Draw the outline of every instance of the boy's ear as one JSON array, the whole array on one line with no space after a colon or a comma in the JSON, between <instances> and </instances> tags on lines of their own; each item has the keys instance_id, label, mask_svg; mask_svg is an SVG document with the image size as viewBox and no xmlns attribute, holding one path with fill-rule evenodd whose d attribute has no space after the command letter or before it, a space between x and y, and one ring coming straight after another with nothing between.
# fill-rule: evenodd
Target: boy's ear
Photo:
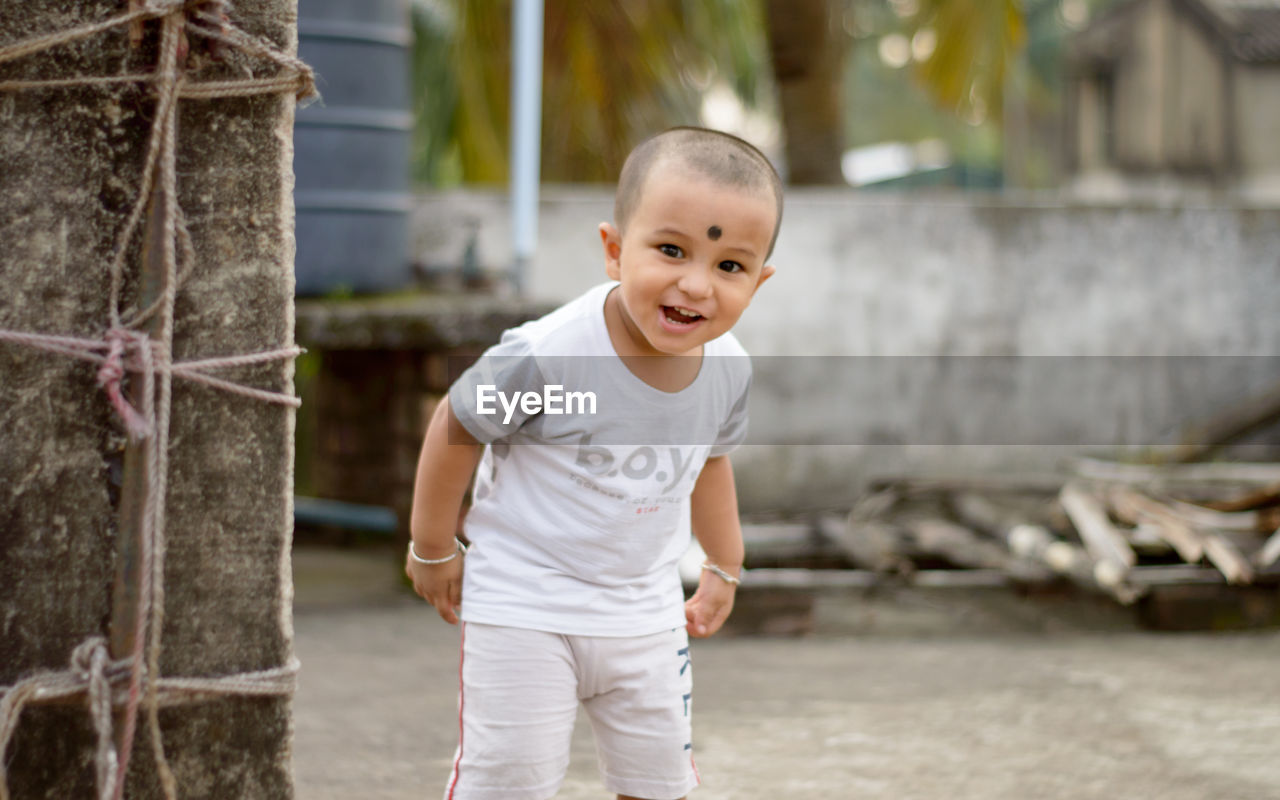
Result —
<instances>
[{"instance_id":1,"label":"boy's ear","mask_svg":"<svg viewBox=\"0 0 1280 800\"><path fill-rule=\"evenodd\" d=\"M620 280L620 267L621 235L613 224L603 221L598 228L603 245L606 270L607 275L614 280Z\"/></svg>"},{"instance_id":2,"label":"boy's ear","mask_svg":"<svg viewBox=\"0 0 1280 800\"><path fill-rule=\"evenodd\" d=\"M765 265L762 269L753 293L757 290L776 272L776 268L771 265Z\"/></svg>"}]
</instances>

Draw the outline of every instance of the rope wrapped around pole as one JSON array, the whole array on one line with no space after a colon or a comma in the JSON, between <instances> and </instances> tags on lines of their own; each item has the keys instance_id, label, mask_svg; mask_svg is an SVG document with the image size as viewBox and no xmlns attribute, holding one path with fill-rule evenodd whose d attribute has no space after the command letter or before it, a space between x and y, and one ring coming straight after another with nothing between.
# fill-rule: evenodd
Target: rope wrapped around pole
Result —
<instances>
[{"instance_id":1,"label":"rope wrapped around pole","mask_svg":"<svg viewBox=\"0 0 1280 800\"><path fill-rule=\"evenodd\" d=\"M177 108L181 99L203 100L277 94L306 100L316 95L313 72L301 60L239 29L224 16L210 14L203 0L130 0L130 10L113 17L0 47L0 65L109 31L151 20L160 21L160 58L153 73L47 80L0 81L0 91L47 91L61 88L139 83L150 87L157 99L138 194L117 242L110 268L110 316L100 337L85 337L0 329L0 341L96 363L98 382L133 442L142 442L149 478L144 497L141 530L142 550L134 649L128 658L113 660L103 637L91 636L74 649L67 669L38 671L0 690L0 800L9 800L5 754L25 707L83 697L96 733L95 772L99 800L121 799L139 710L146 710L153 754L166 798L177 798L176 782L165 757L158 719L159 707L223 696L288 696L295 690L297 660L274 669L213 677L162 677L159 672L164 603L165 510L172 380L175 376L258 401L296 408L300 402L294 395L245 386L209 372L290 359L303 352L294 346L255 353L172 362L175 299L195 258L185 218L177 202L176 149ZM119 306L126 255L151 199L163 202L162 293L151 306L125 315ZM266 61L275 74L238 80L190 81L179 63L180 41L190 34ZM143 381L141 408L129 403L121 386L130 374ZM137 327L158 314L156 339ZM123 709L123 726L116 749L114 713Z\"/></svg>"}]
</instances>

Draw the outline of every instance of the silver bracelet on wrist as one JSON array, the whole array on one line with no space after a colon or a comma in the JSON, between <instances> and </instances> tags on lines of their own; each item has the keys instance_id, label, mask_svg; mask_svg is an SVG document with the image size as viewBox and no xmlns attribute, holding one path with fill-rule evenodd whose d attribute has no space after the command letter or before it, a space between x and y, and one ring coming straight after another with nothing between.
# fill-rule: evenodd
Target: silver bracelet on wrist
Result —
<instances>
[{"instance_id":1,"label":"silver bracelet on wrist","mask_svg":"<svg viewBox=\"0 0 1280 800\"><path fill-rule=\"evenodd\" d=\"M467 548L457 537L454 537L455 551L448 556L437 559L425 559L421 557L415 552L412 540L409 542L408 554L413 561L420 564L429 565L436 565L446 563L456 558L460 555L465 555Z\"/></svg>"},{"instance_id":2,"label":"silver bracelet on wrist","mask_svg":"<svg viewBox=\"0 0 1280 800\"><path fill-rule=\"evenodd\" d=\"M741 581L740 577L735 577L720 567L709 562L704 562L701 566L701 570L709 571L726 582L734 586L740 585Z\"/></svg>"}]
</instances>

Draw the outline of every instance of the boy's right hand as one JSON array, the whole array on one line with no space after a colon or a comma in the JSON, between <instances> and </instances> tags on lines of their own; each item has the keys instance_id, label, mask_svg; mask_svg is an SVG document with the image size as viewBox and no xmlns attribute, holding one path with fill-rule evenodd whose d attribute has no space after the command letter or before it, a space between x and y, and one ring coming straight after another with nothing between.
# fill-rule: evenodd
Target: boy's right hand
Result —
<instances>
[{"instance_id":1,"label":"boy's right hand","mask_svg":"<svg viewBox=\"0 0 1280 800\"><path fill-rule=\"evenodd\" d=\"M458 624L457 609L461 603L461 592L464 560L465 556L461 554L456 558L442 564L427 565L416 562L406 554L406 573L412 582L416 593L434 606L442 619L451 624Z\"/></svg>"}]
</instances>

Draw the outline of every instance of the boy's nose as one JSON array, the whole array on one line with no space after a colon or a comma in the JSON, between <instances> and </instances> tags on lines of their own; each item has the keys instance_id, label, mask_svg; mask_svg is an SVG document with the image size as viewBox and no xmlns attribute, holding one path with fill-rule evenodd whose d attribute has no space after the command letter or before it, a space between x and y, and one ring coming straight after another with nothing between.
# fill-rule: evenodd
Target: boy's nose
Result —
<instances>
[{"instance_id":1,"label":"boy's nose","mask_svg":"<svg viewBox=\"0 0 1280 800\"><path fill-rule=\"evenodd\" d=\"M706 270L698 268L685 272L678 283L678 288L685 294L691 298L704 298L710 296L711 282Z\"/></svg>"}]
</instances>

